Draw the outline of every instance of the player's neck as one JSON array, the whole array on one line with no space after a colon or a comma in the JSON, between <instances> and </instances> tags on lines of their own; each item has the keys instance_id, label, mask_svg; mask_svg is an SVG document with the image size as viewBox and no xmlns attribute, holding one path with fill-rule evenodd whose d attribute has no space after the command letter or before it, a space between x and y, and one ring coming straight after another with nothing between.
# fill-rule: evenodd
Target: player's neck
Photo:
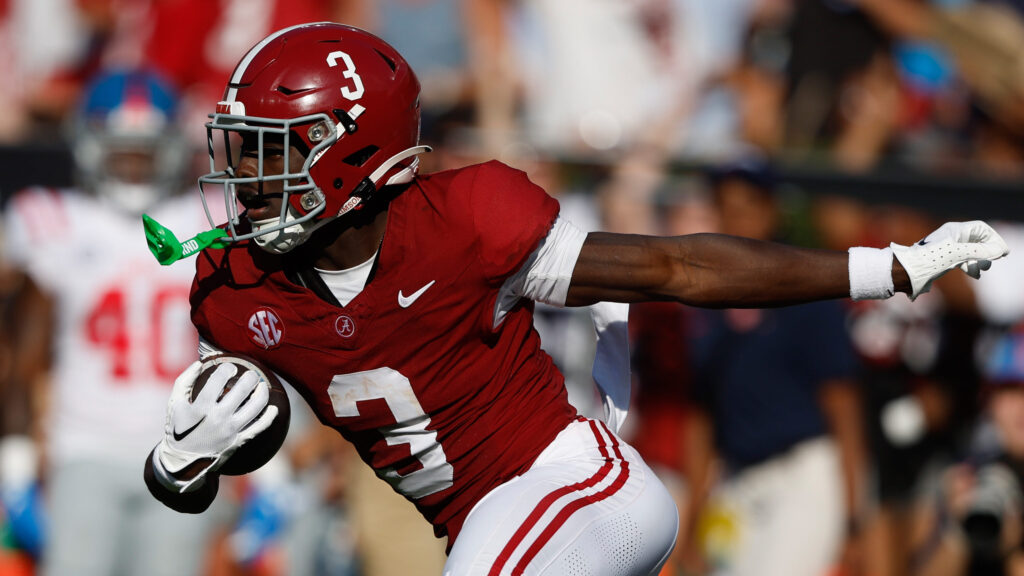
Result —
<instances>
[{"instance_id":1,"label":"player's neck","mask_svg":"<svg viewBox=\"0 0 1024 576\"><path fill-rule=\"evenodd\" d=\"M387 220L387 209L378 212L366 221L355 225L346 226L337 231L332 240L319 247L313 256L313 263L315 267L324 270L342 270L351 268L369 260L379 249L385 232Z\"/></svg>"}]
</instances>

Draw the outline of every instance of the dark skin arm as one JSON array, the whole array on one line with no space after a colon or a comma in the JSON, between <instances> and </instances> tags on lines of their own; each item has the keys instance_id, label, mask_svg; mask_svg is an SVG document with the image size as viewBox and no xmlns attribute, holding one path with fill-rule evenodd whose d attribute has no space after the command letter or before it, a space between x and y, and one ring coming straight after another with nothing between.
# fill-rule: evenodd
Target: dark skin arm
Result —
<instances>
[{"instance_id":1,"label":"dark skin arm","mask_svg":"<svg viewBox=\"0 0 1024 576\"><path fill-rule=\"evenodd\" d=\"M718 234L700 234L672 237L656 237L593 232L587 237L575 267L566 302L566 306L585 306L600 301L636 302L650 300L674 300L688 305L711 308L748 308L781 306L819 300L850 297L847 252L803 248ZM909 277L895 258L893 264L893 280L897 291L908 292L910 287Z\"/></svg>"}]
</instances>

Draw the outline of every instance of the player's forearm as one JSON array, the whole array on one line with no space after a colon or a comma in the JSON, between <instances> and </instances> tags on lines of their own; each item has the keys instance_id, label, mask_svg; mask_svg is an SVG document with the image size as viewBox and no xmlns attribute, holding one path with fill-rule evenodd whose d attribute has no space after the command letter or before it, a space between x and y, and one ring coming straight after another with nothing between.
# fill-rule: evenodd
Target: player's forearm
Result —
<instances>
[{"instance_id":1,"label":"player's forearm","mask_svg":"<svg viewBox=\"0 0 1024 576\"><path fill-rule=\"evenodd\" d=\"M754 307L783 305L821 299L849 296L848 259L847 253L807 249L722 235L703 234L678 239L673 267L679 269L664 288L668 296L688 304L711 307Z\"/></svg>"},{"instance_id":2,"label":"player's forearm","mask_svg":"<svg viewBox=\"0 0 1024 576\"><path fill-rule=\"evenodd\" d=\"M706 307L770 307L817 300L850 296L849 257L846 252L808 249L717 234L700 234L668 238L603 234L590 234L578 259L567 301L569 305L586 304L590 299L628 301L655 300L674 300L690 305ZM894 261L892 277L896 290L907 291L910 282L900 266Z\"/></svg>"}]
</instances>

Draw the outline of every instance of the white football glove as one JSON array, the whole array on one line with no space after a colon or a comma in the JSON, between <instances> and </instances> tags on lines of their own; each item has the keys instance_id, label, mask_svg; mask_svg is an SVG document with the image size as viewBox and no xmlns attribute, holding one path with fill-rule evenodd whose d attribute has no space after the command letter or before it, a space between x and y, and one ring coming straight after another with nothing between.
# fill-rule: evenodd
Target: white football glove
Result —
<instances>
[{"instance_id":1,"label":"white football glove","mask_svg":"<svg viewBox=\"0 0 1024 576\"><path fill-rule=\"evenodd\" d=\"M890 245L894 255L908 273L912 285L911 300L929 290L932 282L957 266L973 278L979 278L982 271L990 268L991 261L1009 254L1009 248L997 232L984 222L980 221L965 222L947 222L916 244L905 246L894 243Z\"/></svg>"},{"instance_id":2,"label":"white football glove","mask_svg":"<svg viewBox=\"0 0 1024 576\"><path fill-rule=\"evenodd\" d=\"M176 379L168 405L164 439L157 445L155 456L163 470L173 475L201 459L209 459L210 463L192 478L174 481L174 485L182 494L197 485L209 472L214 472L241 446L269 427L277 415L277 407L269 404L270 386L257 373L247 370L238 378L233 387L218 400L227 382L236 374L237 366L231 363L225 363L216 368L193 403L189 401L193 384L200 373L202 364L198 361L190 366Z\"/></svg>"}]
</instances>

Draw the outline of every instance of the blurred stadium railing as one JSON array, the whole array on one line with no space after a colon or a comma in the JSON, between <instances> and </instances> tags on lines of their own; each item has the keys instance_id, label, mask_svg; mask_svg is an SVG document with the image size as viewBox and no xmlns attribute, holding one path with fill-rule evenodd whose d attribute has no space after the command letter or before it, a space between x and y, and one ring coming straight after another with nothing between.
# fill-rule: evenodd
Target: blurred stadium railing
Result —
<instances>
[{"instance_id":1,"label":"blurred stadium railing","mask_svg":"<svg viewBox=\"0 0 1024 576\"><path fill-rule=\"evenodd\" d=\"M1024 179L988 178L978 175L927 173L909 168L889 165L862 174L853 174L827 168L785 164L778 167L779 183L792 186L809 195L832 194L854 197L873 205L901 205L921 210L940 218L965 220L973 219L1024 221ZM71 186L73 181L72 153L65 146L36 143L22 146L0 146L0 208L16 190L35 185L56 187ZM591 172L590 180L600 180L608 166L598 159L572 158L562 160L574 173ZM671 172L681 174L699 173L710 166L689 162L675 162L668 168Z\"/></svg>"}]
</instances>

